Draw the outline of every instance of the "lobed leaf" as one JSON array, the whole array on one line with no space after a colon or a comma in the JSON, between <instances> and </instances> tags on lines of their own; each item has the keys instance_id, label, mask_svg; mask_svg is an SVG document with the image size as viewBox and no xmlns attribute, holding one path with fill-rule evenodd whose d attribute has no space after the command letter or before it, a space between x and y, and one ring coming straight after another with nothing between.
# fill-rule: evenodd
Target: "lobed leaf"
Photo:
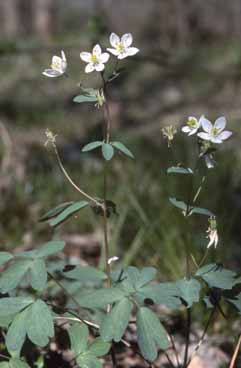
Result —
<instances>
[{"instance_id":1,"label":"lobed leaf","mask_svg":"<svg viewBox=\"0 0 241 368\"><path fill-rule=\"evenodd\" d=\"M193 304L194 303L199 301L199 299L201 287L200 283L195 279L191 278L193 279L186 279L177 281L176 284L179 291L179 296L187 302L188 307L191 307Z\"/></svg>"},{"instance_id":2,"label":"lobed leaf","mask_svg":"<svg viewBox=\"0 0 241 368\"><path fill-rule=\"evenodd\" d=\"M230 270L223 268L222 266L220 267L216 264L209 264L197 270L196 275L197 276L201 277L211 288L213 287L222 289L227 290L229 290L233 288L233 286L240 282L238 280L236 277L238 275L234 272Z\"/></svg>"},{"instance_id":3,"label":"lobed leaf","mask_svg":"<svg viewBox=\"0 0 241 368\"><path fill-rule=\"evenodd\" d=\"M176 283L170 282L165 282L167 283L162 283L158 284L143 286L145 287L140 288L136 296L140 301L141 302L142 302L146 299L150 299L156 304L164 305L171 309L176 309L180 307L182 303L179 297L179 291L177 287Z\"/></svg>"}]
</instances>

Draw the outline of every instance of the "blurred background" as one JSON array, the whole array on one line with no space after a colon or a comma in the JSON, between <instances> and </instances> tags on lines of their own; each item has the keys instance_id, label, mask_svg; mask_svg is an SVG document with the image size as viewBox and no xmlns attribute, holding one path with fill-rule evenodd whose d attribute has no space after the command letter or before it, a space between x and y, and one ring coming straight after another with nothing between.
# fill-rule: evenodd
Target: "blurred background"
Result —
<instances>
[{"instance_id":1,"label":"blurred background","mask_svg":"<svg viewBox=\"0 0 241 368\"><path fill-rule=\"evenodd\" d=\"M109 198L116 202L118 214L111 219L111 253L120 256L125 264L156 265L160 270L162 279L172 279L183 275L184 265L180 260L184 252L185 230L181 213L168 202L169 195L183 198L187 184L184 177L166 175L166 167L180 162L192 167L196 151L194 140L187 138L180 130L189 115L198 117L203 114L213 121L222 114L226 116L229 129L234 131L233 137L219 148L216 158L218 164L216 170L211 170L199 200L200 205L209 209L217 215L220 240L217 251L211 250L210 255L236 271L240 271L241 193L240 133L241 109L240 102L241 80L241 0L208 0L124 0L120 1L104 0L1 0L0 5L0 191L0 233L1 249L26 248L38 245L53 238L63 238L67 240L66 254L81 256L94 263L99 254L102 239L101 220L88 208L73 219L54 231L38 220L49 209L63 202L78 199L78 194L74 192L60 172L53 153L44 146L46 127L57 134L60 153L66 167L78 184L86 191L98 197L103 195L102 160L98 150L88 154L81 153L81 147L89 141L101 139L102 111L89 104L73 104L72 99L79 91L79 82L86 86L98 87L101 82L97 72L87 76L79 56L80 51L89 51L97 41L104 47L108 47L109 33L114 32L120 35L129 32L133 34L135 46L140 49L139 54L123 61L124 72L113 83L110 89L110 104L113 138L126 144L136 156L136 162L120 156L113 159ZM206 232L208 224L206 216L197 216L189 219L195 230L192 237L192 253L200 260L207 246ZM53 54L60 55L61 48L65 51L69 65L68 78L48 79L40 73L50 65ZM175 159L162 136L161 127L173 124L179 131L174 142Z\"/></svg>"}]
</instances>

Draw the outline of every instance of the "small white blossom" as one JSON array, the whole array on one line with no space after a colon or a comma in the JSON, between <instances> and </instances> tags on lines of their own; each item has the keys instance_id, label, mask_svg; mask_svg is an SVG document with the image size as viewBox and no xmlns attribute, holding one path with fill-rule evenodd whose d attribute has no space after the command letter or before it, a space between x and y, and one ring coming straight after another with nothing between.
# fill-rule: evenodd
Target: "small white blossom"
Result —
<instances>
[{"instance_id":1,"label":"small white blossom","mask_svg":"<svg viewBox=\"0 0 241 368\"><path fill-rule=\"evenodd\" d=\"M114 48L107 48L108 51L119 59L123 59L129 56L132 56L139 52L139 49L135 47L130 47L133 41L133 36L129 33L124 34L121 38L117 35L115 33L111 33L109 40L111 45Z\"/></svg>"},{"instance_id":2,"label":"small white blossom","mask_svg":"<svg viewBox=\"0 0 241 368\"><path fill-rule=\"evenodd\" d=\"M61 57L57 56L53 56L51 65L49 69L45 69L43 73L42 74L48 77L58 77L62 75L66 72L67 68L67 62L65 54L63 50L61 52Z\"/></svg>"},{"instance_id":3,"label":"small white blossom","mask_svg":"<svg viewBox=\"0 0 241 368\"><path fill-rule=\"evenodd\" d=\"M112 256L114 257L109 258L107 262L108 262L109 266L112 262L114 262L119 260L119 257L116 256Z\"/></svg>"},{"instance_id":4,"label":"small white blossom","mask_svg":"<svg viewBox=\"0 0 241 368\"><path fill-rule=\"evenodd\" d=\"M103 71L105 67L105 63L109 60L110 55L109 54L105 52L103 54L99 44L98 44L96 45L95 45L92 51L92 53L86 52L82 52L80 53L80 57L84 62L88 63L85 68L85 72L88 73L92 72L95 70L99 72Z\"/></svg>"},{"instance_id":5,"label":"small white blossom","mask_svg":"<svg viewBox=\"0 0 241 368\"><path fill-rule=\"evenodd\" d=\"M209 244L208 242L207 248L210 248L213 244L216 249L219 239L217 229L217 224L215 218L210 218L209 221L210 225L207 231L208 235L207 237L209 238Z\"/></svg>"},{"instance_id":6,"label":"small white blossom","mask_svg":"<svg viewBox=\"0 0 241 368\"><path fill-rule=\"evenodd\" d=\"M183 132L188 134L189 136L195 134L198 130L200 127L200 121L201 119L198 120L194 117L190 116L186 124L187 124L186 126L182 127L182 130Z\"/></svg>"},{"instance_id":7,"label":"small white blossom","mask_svg":"<svg viewBox=\"0 0 241 368\"><path fill-rule=\"evenodd\" d=\"M221 143L232 135L232 131L224 131L224 129L226 125L226 121L225 117L220 117L215 121L214 125L207 119L205 117L201 117L200 122L202 127L204 131L197 134L201 139L209 141L219 144Z\"/></svg>"}]
</instances>

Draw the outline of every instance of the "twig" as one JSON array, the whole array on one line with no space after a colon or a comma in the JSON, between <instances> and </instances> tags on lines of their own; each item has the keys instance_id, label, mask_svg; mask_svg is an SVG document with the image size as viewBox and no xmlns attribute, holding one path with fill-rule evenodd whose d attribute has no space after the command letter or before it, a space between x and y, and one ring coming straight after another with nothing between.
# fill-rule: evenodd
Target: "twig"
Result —
<instances>
[{"instance_id":1,"label":"twig","mask_svg":"<svg viewBox=\"0 0 241 368\"><path fill-rule=\"evenodd\" d=\"M187 316L186 329L185 346L184 359L183 364L183 368L187 368L189 346L190 342L190 338L191 320L191 309L189 308L187 308Z\"/></svg>"},{"instance_id":2,"label":"twig","mask_svg":"<svg viewBox=\"0 0 241 368\"><path fill-rule=\"evenodd\" d=\"M240 334L238 341L234 352L232 358L231 362L229 366L229 368L234 368L235 366L235 362L236 362L239 351L241 344L241 336Z\"/></svg>"}]
</instances>

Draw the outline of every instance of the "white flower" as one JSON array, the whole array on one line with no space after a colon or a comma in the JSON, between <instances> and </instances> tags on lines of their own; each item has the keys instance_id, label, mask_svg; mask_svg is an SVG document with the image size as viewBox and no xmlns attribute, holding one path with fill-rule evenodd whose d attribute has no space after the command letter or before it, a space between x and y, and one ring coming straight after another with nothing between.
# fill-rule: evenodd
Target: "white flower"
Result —
<instances>
[{"instance_id":1,"label":"white flower","mask_svg":"<svg viewBox=\"0 0 241 368\"><path fill-rule=\"evenodd\" d=\"M118 259L120 258L116 256L112 256L114 257L109 258L107 262L109 265L113 262L120 260Z\"/></svg>"},{"instance_id":2,"label":"white flower","mask_svg":"<svg viewBox=\"0 0 241 368\"><path fill-rule=\"evenodd\" d=\"M89 73L95 70L99 72L104 70L105 66L104 64L108 61L110 56L109 54L105 52L103 54L99 44L95 45L92 51L92 53L86 52L82 52L80 53L80 57L83 61L88 63L85 68L85 73Z\"/></svg>"},{"instance_id":3,"label":"white flower","mask_svg":"<svg viewBox=\"0 0 241 368\"><path fill-rule=\"evenodd\" d=\"M209 220L210 225L207 231L208 235L207 237L209 238L209 242L207 246L207 248L211 247L213 244L216 249L219 239L217 230L217 226L216 219L214 217L210 217Z\"/></svg>"},{"instance_id":4,"label":"white flower","mask_svg":"<svg viewBox=\"0 0 241 368\"><path fill-rule=\"evenodd\" d=\"M198 130L200 127L200 121L201 119L198 120L194 117L190 116L186 124L187 124L186 126L182 127L182 130L183 132L188 134L189 136L195 134Z\"/></svg>"},{"instance_id":5,"label":"white flower","mask_svg":"<svg viewBox=\"0 0 241 368\"><path fill-rule=\"evenodd\" d=\"M130 47L133 41L133 36L129 33L124 34L121 38L117 35L115 33L111 33L109 40L111 45L114 48L107 48L108 51L114 55L119 59L123 59L129 56L132 56L139 52L139 49L135 47Z\"/></svg>"},{"instance_id":6,"label":"white flower","mask_svg":"<svg viewBox=\"0 0 241 368\"><path fill-rule=\"evenodd\" d=\"M53 56L52 61L51 67L49 69L45 69L43 73L42 74L48 77L58 77L62 75L66 72L67 67L67 63L65 54L63 50L61 52L61 57L57 56Z\"/></svg>"},{"instance_id":7,"label":"white flower","mask_svg":"<svg viewBox=\"0 0 241 368\"><path fill-rule=\"evenodd\" d=\"M201 139L209 141L219 144L230 137L233 133L230 131L224 131L224 129L226 125L226 121L225 117L220 117L215 121L214 125L208 120L204 117L201 117L200 122L204 132L199 133L197 134Z\"/></svg>"}]
</instances>

